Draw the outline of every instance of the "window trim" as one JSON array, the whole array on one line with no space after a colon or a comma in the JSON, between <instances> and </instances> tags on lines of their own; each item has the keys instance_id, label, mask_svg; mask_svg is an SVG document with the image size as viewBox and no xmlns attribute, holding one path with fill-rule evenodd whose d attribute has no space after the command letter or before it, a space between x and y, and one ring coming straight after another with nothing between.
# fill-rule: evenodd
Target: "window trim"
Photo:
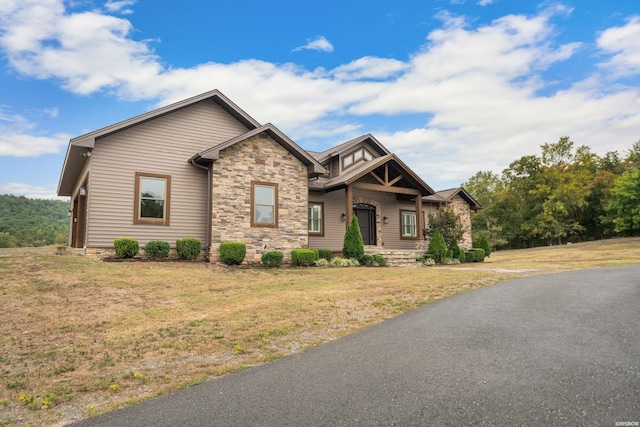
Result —
<instances>
[{"instance_id":1,"label":"window trim","mask_svg":"<svg viewBox=\"0 0 640 427\"><path fill-rule=\"evenodd\" d=\"M417 221L417 216L415 210L400 210L400 238L406 240L417 240L419 232ZM404 220L404 214L412 214L414 219L415 235L405 235L404 232L405 225Z\"/></svg>"},{"instance_id":2,"label":"window trim","mask_svg":"<svg viewBox=\"0 0 640 427\"><path fill-rule=\"evenodd\" d=\"M134 199L134 207L133 224L156 225L166 226L170 225L170 207L171 185L171 176L169 175L141 172L135 172ZM163 218L159 219L147 218L140 218L141 196L140 192L141 186L141 180L144 178L159 179L165 180L165 189L163 209Z\"/></svg>"},{"instance_id":3,"label":"window trim","mask_svg":"<svg viewBox=\"0 0 640 427\"><path fill-rule=\"evenodd\" d=\"M251 181L251 199L250 204L251 208L250 217L250 227L257 227L278 228L278 202L279 198L278 191L278 183L256 181ZM272 187L274 190L274 223L264 223L255 221L255 189L257 186L266 187Z\"/></svg>"},{"instance_id":4,"label":"window trim","mask_svg":"<svg viewBox=\"0 0 640 427\"><path fill-rule=\"evenodd\" d=\"M324 237L324 232L325 228L324 221L325 216L324 207L324 202L316 202L310 201L308 204L308 208L312 206L320 206L320 231L310 231L311 219L309 216L308 220L308 234L314 236L320 237Z\"/></svg>"}]
</instances>

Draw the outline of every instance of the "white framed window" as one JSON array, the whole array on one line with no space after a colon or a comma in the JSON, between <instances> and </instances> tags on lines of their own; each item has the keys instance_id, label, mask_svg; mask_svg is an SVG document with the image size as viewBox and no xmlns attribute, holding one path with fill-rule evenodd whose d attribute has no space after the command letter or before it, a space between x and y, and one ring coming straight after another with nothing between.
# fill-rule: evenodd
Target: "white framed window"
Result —
<instances>
[{"instance_id":1,"label":"white framed window","mask_svg":"<svg viewBox=\"0 0 640 427\"><path fill-rule=\"evenodd\" d=\"M413 211L401 211L401 238L409 239L413 239L417 238L417 228L416 213Z\"/></svg>"},{"instance_id":2,"label":"white framed window","mask_svg":"<svg viewBox=\"0 0 640 427\"><path fill-rule=\"evenodd\" d=\"M324 236L324 226L323 222L324 214L324 204L320 202L310 202L308 206L308 230L309 234Z\"/></svg>"}]
</instances>

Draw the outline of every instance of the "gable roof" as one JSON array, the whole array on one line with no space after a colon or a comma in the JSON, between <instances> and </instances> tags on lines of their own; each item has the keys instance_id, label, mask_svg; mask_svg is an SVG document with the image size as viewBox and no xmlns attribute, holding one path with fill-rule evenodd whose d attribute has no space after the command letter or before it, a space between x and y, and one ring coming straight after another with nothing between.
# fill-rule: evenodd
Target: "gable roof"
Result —
<instances>
[{"instance_id":1,"label":"gable roof","mask_svg":"<svg viewBox=\"0 0 640 427\"><path fill-rule=\"evenodd\" d=\"M218 160L220 151L259 134L265 133L286 149L299 160L308 167L308 171L309 177L313 177L318 176L327 172L326 170L311 154L304 150L272 124L268 123L264 125L231 139L216 145L193 156L190 160L199 164L207 164Z\"/></svg>"},{"instance_id":2,"label":"gable roof","mask_svg":"<svg viewBox=\"0 0 640 427\"><path fill-rule=\"evenodd\" d=\"M58 186L58 196L70 196L85 162L85 156L95 145L96 140L109 135L181 109L202 101L210 99L217 104L242 124L249 129L254 129L260 126L258 122L224 95L216 89L148 112L97 130L71 139L68 146Z\"/></svg>"},{"instance_id":3,"label":"gable roof","mask_svg":"<svg viewBox=\"0 0 640 427\"><path fill-rule=\"evenodd\" d=\"M387 155L392 153L378 141L374 136L369 133L358 137L319 153L310 152L316 159L318 162L322 163L330 158L348 151L357 145L365 141L368 141L370 145L378 150L379 154Z\"/></svg>"},{"instance_id":4,"label":"gable roof","mask_svg":"<svg viewBox=\"0 0 640 427\"><path fill-rule=\"evenodd\" d=\"M366 162L361 167L353 167L353 170L347 172L330 179L319 179L309 183L310 190L330 191L342 188L355 182L384 164L393 163L404 173L405 177L410 183L413 186L424 194L434 194L434 190L428 185L394 154L389 153L383 156L375 158Z\"/></svg>"},{"instance_id":5,"label":"gable roof","mask_svg":"<svg viewBox=\"0 0 640 427\"><path fill-rule=\"evenodd\" d=\"M482 209L482 206L462 187L453 188L439 191L434 194L429 196L423 197L423 201L432 203L441 204L449 204L456 195L460 195L470 206L471 210L477 210Z\"/></svg>"}]
</instances>

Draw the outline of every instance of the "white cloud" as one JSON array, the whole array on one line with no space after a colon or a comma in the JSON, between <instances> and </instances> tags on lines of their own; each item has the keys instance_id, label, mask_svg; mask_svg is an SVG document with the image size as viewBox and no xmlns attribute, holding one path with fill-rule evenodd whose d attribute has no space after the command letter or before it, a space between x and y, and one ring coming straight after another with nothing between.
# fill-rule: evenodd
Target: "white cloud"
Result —
<instances>
[{"instance_id":1,"label":"white cloud","mask_svg":"<svg viewBox=\"0 0 640 427\"><path fill-rule=\"evenodd\" d=\"M624 26L611 28L604 31L600 34L597 40L597 46L606 53L613 54L610 60L603 62L602 67L607 69L616 75L626 76L640 73L640 16L630 17Z\"/></svg>"},{"instance_id":2,"label":"white cloud","mask_svg":"<svg viewBox=\"0 0 640 427\"><path fill-rule=\"evenodd\" d=\"M6 106L0 106L0 156L23 157L35 157L44 154L58 153L62 147L66 146L69 140L69 135L61 133L51 136L41 135L35 134L35 125L22 116L12 112L11 108Z\"/></svg>"},{"instance_id":3,"label":"white cloud","mask_svg":"<svg viewBox=\"0 0 640 427\"><path fill-rule=\"evenodd\" d=\"M319 36L312 40L311 40L305 45L294 48L293 51L308 50L316 50L326 52L332 52L334 49L333 45L323 36Z\"/></svg>"},{"instance_id":4,"label":"white cloud","mask_svg":"<svg viewBox=\"0 0 640 427\"><path fill-rule=\"evenodd\" d=\"M24 76L61 81L66 90L84 95L107 90L124 99L153 101L164 105L217 87L260 122L272 122L296 140L342 142L357 133L371 132L436 188L460 184L479 169L499 171L520 156L538 153L540 144L554 141L567 134L579 145L588 145L597 152L624 150L637 140L640 126L640 90L631 87L601 86L600 68L610 70L614 76L639 71L637 41L640 37L640 17L630 18L625 25L603 31L596 40L603 59L601 67L594 65L590 76L553 93L552 82L545 81L545 71L589 48L578 41L558 45L552 19L558 16L570 17L571 9L556 5L532 16L509 15L480 26L465 17L443 12L437 14L443 25L426 35L426 43L404 60L373 57L358 58L329 70L309 70L294 64L277 64L251 59L226 64L211 62L188 68L165 68L153 51L150 41L134 41L130 21L94 11L79 13L67 11L62 0L6 0L0 4L0 45L13 68ZM21 125L6 125L0 133L0 155L26 155L41 147L57 150L67 142L68 136L29 136L35 129L25 120ZM395 128L385 123L405 114L424 115L423 125ZM333 50L333 46L322 36L297 49ZM365 124L373 114L376 119Z\"/></svg>"},{"instance_id":5,"label":"white cloud","mask_svg":"<svg viewBox=\"0 0 640 427\"><path fill-rule=\"evenodd\" d=\"M68 197L61 197L57 196L55 185L41 186L36 186L28 184L12 182L7 183L0 183L0 194L11 194L17 196L23 196L28 198L37 199L67 200L68 200Z\"/></svg>"},{"instance_id":6,"label":"white cloud","mask_svg":"<svg viewBox=\"0 0 640 427\"><path fill-rule=\"evenodd\" d=\"M107 12L114 13L120 13L126 15L132 14L133 10L128 7L133 6L136 2L136 0L123 0L121 1L109 1L105 4L105 8Z\"/></svg>"},{"instance_id":7,"label":"white cloud","mask_svg":"<svg viewBox=\"0 0 640 427\"><path fill-rule=\"evenodd\" d=\"M495 1L493 0L479 0L477 4L481 6L485 6L490 5Z\"/></svg>"}]
</instances>

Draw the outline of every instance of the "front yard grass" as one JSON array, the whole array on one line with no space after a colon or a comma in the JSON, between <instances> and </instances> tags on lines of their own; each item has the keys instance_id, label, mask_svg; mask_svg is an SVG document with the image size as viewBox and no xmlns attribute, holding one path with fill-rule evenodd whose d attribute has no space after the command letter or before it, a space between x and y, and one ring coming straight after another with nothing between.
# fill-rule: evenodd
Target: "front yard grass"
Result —
<instances>
[{"instance_id":1,"label":"front yard grass","mask_svg":"<svg viewBox=\"0 0 640 427\"><path fill-rule=\"evenodd\" d=\"M632 241L594 249L594 245L564 247L547 256L551 250L498 252L482 264L472 264L443 268L305 268L273 270L223 267L201 263L106 263L79 256L42 256L0 257L0 425L53 425L65 423L197 383L209 378L281 357L341 336L431 302L522 274L504 269L547 270L640 263L640 242Z\"/></svg>"}]
</instances>

